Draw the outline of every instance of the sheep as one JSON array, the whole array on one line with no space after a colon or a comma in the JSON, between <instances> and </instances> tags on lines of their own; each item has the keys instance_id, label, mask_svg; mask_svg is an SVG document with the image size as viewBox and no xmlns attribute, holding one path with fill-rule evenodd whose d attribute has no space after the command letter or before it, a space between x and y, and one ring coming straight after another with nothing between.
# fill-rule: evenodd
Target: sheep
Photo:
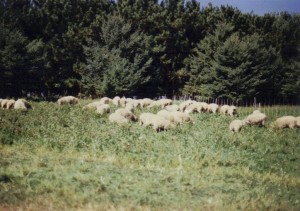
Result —
<instances>
[{"instance_id":1,"label":"sheep","mask_svg":"<svg viewBox=\"0 0 300 211\"><path fill-rule=\"evenodd\" d=\"M169 105L172 105L173 101L170 99L159 99L161 100L153 101L151 105L148 106L148 108L154 107L158 107L163 108Z\"/></svg>"},{"instance_id":2,"label":"sheep","mask_svg":"<svg viewBox=\"0 0 300 211\"><path fill-rule=\"evenodd\" d=\"M255 110L251 113L253 114L257 114L261 113L260 110Z\"/></svg>"},{"instance_id":3,"label":"sheep","mask_svg":"<svg viewBox=\"0 0 300 211\"><path fill-rule=\"evenodd\" d=\"M103 105L103 100L102 102L100 101L95 101L97 102L93 102L88 104L83 107L85 109L94 109L94 110L98 108L96 107Z\"/></svg>"},{"instance_id":4,"label":"sheep","mask_svg":"<svg viewBox=\"0 0 300 211\"><path fill-rule=\"evenodd\" d=\"M118 109L114 112L119 114L120 114L120 115L129 120L136 121L137 119L135 115L130 111L126 109L122 108Z\"/></svg>"},{"instance_id":5,"label":"sheep","mask_svg":"<svg viewBox=\"0 0 300 211\"><path fill-rule=\"evenodd\" d=\"M6 108L6 105L8 101L8 99L3 99L1 102L1 106L0 107L2 108Z\"/></svg>"},{"instance_id":6,"label":"sheep","mask_svg":"<svg viewBox=\"0 0 300 211\"><path fill-rule=\"evenodd\" d=\"M258 112L260 113L256 113L248 115L245 120L246 124L255 125L259 125L264 126L267 118L265 114Z\"/></svg>"},{"instance_id":7,"label":"sheep","mask_svg":"<svg viewBox=\"0 0 300 211\"><path fill-rule=\"evenodd\" d=\"M208 112L213 113L217 113L219 108L219 106L217 104L213 103L209 104L208 105Z\"/></svg>"},{"instance_id":8,"label":"sheep","mask_svg":"<svg viewBox=\"0 0 300 211\"><path fill-rule=\"evenodd\" d=\"M164 108L166 110L171 112L174 111L179 111L179 106L175 104L171 105L169 105Z\"/></svg>"},{"instance_id":9,"label":"sheep","mask_svg":"<svg viewBox=\"0 0 300 211\"><path fill-rule=\"evenodd\" d=\"M184 112L187 107L195 102L196 101L189 100L182 102L179 106L179 110L182 112Z\"/></svg>"},{"instance_id":10,"label":"sheep","mask_svg":"<svg viewBox=\"0 0 300 211\"><path fill-rule=\"evenodd\" d=\"M300 127L300 116L296 117L296 125L299 129Z\"/></svg>"},{"instance_id":11,"label":"sheep","mask_svg":"<svg viewBox=\"0 0 300 211\"><path fill-rule=\"evenodd\" d=\"M96 112L97 114L101 114L102 115L106 113L110 113L110 106L108 104L105 104L97 106Z\"/></svg>"},{"instance_id":12,"label":"sheep","mask_svg":"<svg viewBox=\"0 0 300 211\"><path fill-rule=\"evenodd\" d=\"M232 105L233 106L229 106L229 108L227 112L230 116L238 115L237 114L237 107Z\"/></svg>"},{"instance_id":13,"label":"sheep","mask_svg":"<svg viewBox=\"0 0 300 211\"><path fill-rule=\"evenodd\" d=\"M6 105L6 109L13 109L14 108L15 100L11 99L7 101Z\"/></svg>"},{"instance_id":14,"label":"sheep","mask_svg":"<svg viewBox=\"0 0 300 211\"><path fill-rule=\"evenodd\" d=\"M164 117L166 119L174 123L174 115L170 112L166 110L162 110L156 113L158 114L156 115Z\"/></svg>"},{"instance_id":15,"label":"sheep","mask_svg":"<svg viewBox=\"0 0 300 211\"><path fill-rule=\"evenodd\" d=\"M228 112L230 106L228 105L223 105L222 107L221 105L220 112L220 113L225 115L229 113Z\"/></svg>"},{"instance_id":16,"label":"sheep","mask_svg":"<svg viewBox=\"0 0 300 211\"><path fill-rule=\"evenodd\" d=\"M274 127L277 128L281 129L284 128L293 128L297 127L297 122L296 117L292 116L283 116L281 117L276 119L274 123Z\"/></svg>"},{"instance_id":17,"label":"sheep","mask_svg":"<svg viewBox=\"0 0 300 211\"><path fill-rule=\"evenodd\" d=\"M163 130L167 130L175 126L170 122L170 121L161 116L156 115L151 113L142 113L139 118L139 124L142 126L147 126L152 125L153 129L158 132Z\"/></svg>"},{"instance_id":18,"label":"sheep","mask_svg":"<svg viewBox=\"0 0 300 211\"><path fill-rule=\"evenodd\" d=\"M206 112L208 108L208 104L204 102L197 102L198 106L197 107L198 113Z\"/></svg>"},{"instance_id":19,"label":"sheep","mask_svg":"<svg viewBox=\"0 0 300 211\"><path fill-rule=\"evenodd\" d=\"M151 105L154 101L148 98L145 98L140 100L140 104L141 108L143 108Z\"/></svg>"},{"instance_id":20,"label":"sheep","mask_svg":"<svg viewBox=\"0 0 300 211\"><path fill-rule=\"evenodd\" d=\"M116 96L112 99L112 103L116 106L120 106L120 99L122 99L118 96Z\"/></svg>"},{"instance_id":21,"label":"sheep","mask_svg":"<svg viewBox=\"0 0 300 211\"><path fill-rule=\"evenodd\" d=\"M121 97L123 98L120 98L119 103L121 107L125 107L127 102L125 97Z\"/></svg>"},{"instance_id":22,"label":"sheep","mask_svg":"<svg viewBox=\"0 0 300 211\"><path fill-rule=\"evenodd\" d=\"M132 112L133 114L134 110L135 107L133 103L127 103L125 107L125 109L126 109Z\"/></svg>"},{"instance_id":23,"label":"sheep","mask_svg":"<svg viewBox=\"0 0 300 211\"><path fill-rule=\"evenodd\" d=\"M200 113L205 112L207 107L206 106L204 103L200 102L195 102L191 104L185 109L185 111L183 112L188 113L193 113L197 112Z\"/></svg>"},{"instance_id":24,"label":"sheep","mask_svg":"<svg viewBox=\"0 0 300 211\"><path fill-rule=\"evenodd\" d=\"M230 123L229 128L229 130L233 132L240 132L241 128L245 125L245 121L243 120L234 120Z\"/></svg>"},{"instance_id":25,"label":"sheep","mask_svg":"<svg viewBox=\"0 0 300 211\"><path fill-rule=\"evenodd\" d=\"M74 105L79 103L79 99L73 96L67 96L59 98L57 102L59 105L63 105L67 104L70 105Z\"/></svg>"},{"instance_id":26,"label":"sheep","mask_svg":"<svg viewBox=\"0 0 300 211\"><path fill-rule=\"evenodd\" d=\"M101 102L103 104L108 104L113 101L111 100L113 99L111 99L107 97L104 97L100 99L99 102Z\"/></svg>"},{"instance_id":27,"label":"sheep","mask_svg":"<svg viewBox=\"0 0 300 211\"><path fill-rule=\"evenodd\" d=\"M178 111L173 111L175 112L170 112L173 116L175 125L176 124L181 124L185 122L192 123L192 124L194 123L192 118L191 118L189 114Z\"/></svg>"},{"instance_id":28,"label":"sheep","mask_svg":"<svg viewBox=\"0 0 300 211\"><path fill-rule=\"evenodd\" d=\"M14 107L14 109L19 110L17 109L23 110L27 110L32 108L30 104L24 99L19 99L15 102Z\"/></svg>"},{"instance_id":29,"label":"sheep","mask_svg":"<svg viewBox=\"0 0 300 211\"><path fill-rule=\"evenodd\" d=\"M110 113L109 120L111 122L121 124L129 123L129 119L126 118L122 116L118 113L112 113L111 115Z\"/></svg>"}]
</instances>

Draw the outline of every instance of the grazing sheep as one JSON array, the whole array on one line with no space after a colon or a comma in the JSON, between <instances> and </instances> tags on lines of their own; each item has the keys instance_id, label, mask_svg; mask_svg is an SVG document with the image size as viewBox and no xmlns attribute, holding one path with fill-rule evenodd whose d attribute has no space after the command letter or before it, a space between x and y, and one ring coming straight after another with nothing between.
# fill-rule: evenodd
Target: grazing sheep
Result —
<instances>
[{"instance_id":1,"label":"grazing sheep","mask_svg":"<svg viewBox=\"0 0 300 211\"><path fill-rule=\"evenodd\" d=\"M19 99L15 102L14 107L14 109L19 110L17 109L23 110L27 110L32 108L30 104L24 99Z\"/></svg>"},{"instance_id":2,"label":"grazing sheep","mask_svg":"<svg viewBox=\"0 0 300 211\"><path fill-rule=\"evenodd\" d=\"M265 114L258 112L260 113L251 114L247 116L245 120L246 124L255 125L260 125L264 126L267 118Z\"/></svg>"},{"instance_id":3,"label":"grazing sheep","mask_svg":"<svg viewBox=\"0 0 300 211\"><path fill-rule=\"evenodd\" d=\"M130 111L126 109L122 108L118 109L114 112L119 114L120 114L120 115L129 120L136 121L137 119L135 115Z\"/></svg>"},{"instance_id":4,"label":"grazing sheep","mask_svg":"<svg viewBox=\"0 0 300 211\"><path fill-rule=\"evenodd\" d=\"M107 97L104 97L99 100L102 104L108 104L113 101L111 100L113 99L111 99Z\"/></svg>"},{"instance_id":5,"label":"grazing sheep","mask_svg":"<svg viewBox=\"0 0 300 211\"><path fill-rule=\"evenodd\" d=\"M108 104L105 104L97 106L96 112L97 114L101 114L102 115L106 113L110 113L110 106Z\"/></svg>"},{"instance_id":6,"label":"grazing sheep","mask_svg":"<svg viewBox=\"0 0 300 211\"><path fill-rule=\"evenodd\" d=\"M94 110L98 108L96 107L103 105L103 102L99 101L95 101L97 102L93 102L88 104L83 107L85 109L94 109Z\"/></svg>"},{"instance_id":7,"label":"grazing sheep","mask_svg":"<svg viewBox=\"0 0 300 211\"><path fill-rule=\"evenodd\" d=\"M171 112L172 116L173 115L175 125L176 124L181 124L186 122L188 123L192 123L193 125L193 120L190 116L189 114L178 111Z\"/></svg>"},{"instance_id":8,"label":"grazing sheep","mask_svg":"<svg viewBox=\"0 0 300 211\"><path fill-rule=\"evenodd\" d=\"M159 99L161 100L153 101L151 105L148 106L149 108L154 107L158 107L163 108L169 105L172 105L173 101L170 99Z\"/></svg>"},{"instance_id":9,"label":"grazing sheep","mask_svg":"<svg viewBox=\"0 0 300 211\"><path fill-rule=\"evenodd\" d=\"M141 108L143 108L151 105L154 101L148 98L143 98L145 99L140 100L140 104Z\"/></svg>"},{"instance_id":10,"label":"grazing sheep","mask_svg":"<svg viewBox=\"0 0 300 211\"><path fill-rule=\"evenodd\" d=\"M70 105L74 105L79 103L79 99L73 96L64 96L66 97L62 97L58 99L57 103L60 105L66 105L66 104Z\"/></svg>"},{"instance_id":11,"label":"grazing sheep","mask_svg":"<svg viewBox=\"0 0 300 211\"><path fill-rule=\"evenodd\" d=\"M127 103L125 107L125 109L126 109L132 112L133 113L134 112L134 108L135 108L134 104L131 102L132 103Z\"/></svg>"},{"instance_id":12,"label":"grazing sheep","mask_svg":"<svg viewBox=\"0 0 300 211\"><path fill-rule=\"evenodd\" d=\"M156 115L152 113L142 113L141 115L140 113L139 119L139 123L141 126L145 126L145 127L152 124L152 120Z\"/></svg>"},{"instance_id":13,"label":"grazing sheep","mask_svg":"<svg viewBox=\"0 0 300 211\"><path fill-rule=\"evenodd\" d=\"M125 97L124 97L120 98L120 99L119 103L121 107L125 107L127 102Z\"/></svg>"},{"instance_id":14,"label":"grazing sheep","mask_svg":"<svg viewBox=\"0 0 300 211\"><path fill-rule=\"evenodd\" d=\"M175 104L173 105L169 105L164 108L166 110L171 112L174 111L179 111L179 106Z\"/></svg>"},{"instance_id":15,"label":"grazing sheep","mask_svg":"<svg viewBox=\"0 0 300 211\"><path fill-rule=\"evenodd\" d=\"M230 106L227 113L231 116L237 115L237 107L235 106Z\"/></svg>"},{"instance_id":16,"label":"grazing sheep","mask_svg":"<svg viewBox=\"0 0 300 211\"><path fill-rule=\"evenodd\" d=\"M296 125L299 129L300 127L300 116L296 117Z\"/></svg>"},{"instance_id":17,"label":"grazing sheep","mask_svg":"<svg viewBox=\"0 0 300 211\"><path fill-rule=\"evenodd\" d=\"M151 113L142 113L139 118L139 124L142 126L147 126L152 125L153 129L158 132L163 130L167 130L175 126L170 122L170 121L161 116L156 115Z\"/></svg>"},{"instance_id":18,"label":"grazing sheep","mask_svg":"<svg viewBox=\"0 0 300 211\"><path fill-rule=\"evenodd\" d=\"M1 108L6 108L6 105L8 101L8 99L3 99L1 102Z\"/></svg>"},{"instance_id":19,"label":"grazing sheep","mask_svg":"<svg viewBox=\"0 0 300 211\"><path fill-rule=\"evenodd\" d=\"M14 108L15 100L11 99L7 101L6 105L6 109L13 109Z\"/></svg>"},{"instance_id":20,"label":"grazing sheep","mask_svg":"<svg viewBox=\"0 0 300 211\"><path fill-rule=\"evenodd\" d=\"M191 104L185 109L185 111L183 112L188 113L194 113L198 112L199 113L205 112L207 107L206 106L204 103L200 102L195 102Z\"/></svg>"},{"instance_id":21,"label":"grazing sheep","mask_svg":"<svg viewBox=\"0 0 300 211\"><path fill-rule=\"evenodd\" d=\"M220 113L225 115L229 113L228 112L230 106L228 105L223 105L222 107L221 105L220 112Z\"/></svg>"},{"instance_id":22,"label":"grazing sheep","mask_svg":"<svg viewBox=\"0 0 300 211\"><path fill-rule=\"evenodd\" d=\"M197 107L198 113L207 112L208 106L208 104L204 102L197 102L198 107L197 105Z\"/></svg>"},{"instance_id":23,"label":"grazing sheep","mask_svg":"<svg viewBox=\"0 0 300 211\"><path fill-rule=\"evenodd\" d=\"M160 116L161 116L170 121L173 123L174 123L174 115L170 112L166 110L162 110L158 112L157 115Z\"/></svg>"},{"instance_id":24,"label":"grazing sheep","mask_svg":"<svg viewBox=\"0 0 300 211\"><path fill-rule=\"evenodd\" d=\"M284 117L277 118L274 123L274 127L277 128L281 129L284 128L293 128L297 127L297 122L296 117L292 116L282 116Z\"/></svg>"},{"instance_id":25,"label":"grazing sheep","mask_svg":"<svg viewBox=\"0 0 300 211\"><path fill-rule=\"evenodd\" d=\"M187 107L195 102L196 101L189 100L182 102L179 106L179 110L182 112L184 112Z\"/></svg>"},{"instance_id":26,"label":"grazing sheep","mask_svg":"<svg viewBox=\"0 0 300 211\"><path fill-rule=\"evenodd\" d=\"M112 103L116 106L120 106L120 99L122 99L118 96L116 96L112 99Z\"/></svg>"},{"instance_id":27,"label":"grazing sheep","mask_svg":"<svg viewBox=\"0 0 300 211\"><path fill-rule=\"evenodd\" d=\"M260 110L255 110L251 113L253 114L257 114L261 113Z\"/></svg>"},{"instance_id":28,"label":"grazing sheep","mask_svg":"<svg viewBox=\"0 0 300 211\"><path fill-rule=\"evenodd\" d=\"M217 113L218 112L219 106L217 105L218 104L212 103L208 105L208 112L213 113Z\"/></svg>"},{"instance_id":29,"label":"grazing sheep","mask_svg":"<svg viewBox=\"0 0 300 211\"><path fill-rule=\"evenodd\" d=\"M111 115L110 113L109 120L109 121L114 123L123 124L129 123L129 119L126 118L122 116L118 113L112 113Z\"/></svg>"},{"instance_id":30,"label":"grazing sheep","mask_svg":"<svg viewBox=\"0 0 300 211\"><path fill-rule=\"evenodd\" d=\"M233 132L240 132L241 128L245 125L245 121L241 120L234 120L230 123L229 128L229 130Z\"/></svg>"}]
</instances>

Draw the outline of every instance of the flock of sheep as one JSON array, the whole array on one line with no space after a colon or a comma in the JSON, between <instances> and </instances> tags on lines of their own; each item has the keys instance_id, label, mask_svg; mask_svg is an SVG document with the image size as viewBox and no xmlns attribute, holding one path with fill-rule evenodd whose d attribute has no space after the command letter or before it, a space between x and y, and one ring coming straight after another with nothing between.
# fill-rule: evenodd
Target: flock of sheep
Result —
<instances>
[{"instance_id":1,"label":"flock of sheep","mask_svg":"<svg viewBox=\"0 0 300 211\"><path fill-rule=\"evenodd\" d=\"M226 105L220 106L214 103L209 104L205 102L198 102L191 100L184 101L178 105L173 103L173 100L167 99L154 100L147 98L142 99L122 98L117 96L112 99L104 97L97 101L88 104L84 106L84 109L94 109L97 113L102 115L106 113L111 113L108 121L120 124L124 124L133 121L139 121L140 125L145 127L150 126L156 131L168 130L184 123L188 123L195 124L189 113L216 113L218 112L224 115L237 116L237 107ZM258 110L255 111L242 120L236 119L231 122L228 129L233 132L240 132L243 127L248 124L251 125L259 125L264 126L267 119L266 115ZM271 127L278 128L295 128L300 127L300 117L288 116L284 116L275 120ZM31 105L24 99L19 99L16 101L12 99L0 99L0 108L5 109L17 109L26 110L31 109ZM74 105L79 103L79 99L73 96L65 96L58 99L57 103L60 105ZM155 114L147 112L143 113L142 112L138 118L134 115L134 110L139 107L140 108L154 108L154 107L162 109ZM113 104L119 108L112 113L110 108L110 104Z\"/></svg>"},{"instance_id":2,"label":"flock of sheep","mask_svg":"<svg viewBox=\"0 0 300 211\"><path fill-rule=\"evenodd\" d=\"M167 130L183 123L189 123L194 124L192 117L188 114L193 113L215 113L219 112L224 115L237 116L237 107L226 105L220 106L214 103L209 104L204 102L198 102L191 100L184 101L178 105L173 103L173 100L168 99L152 100L148 98L141 99L123 98L117 96L112 99L104 97L97 101L88 104L83 107L86 109L94 109L97 113L102 115L111 112L110 105L111 103L120 108L119 108L109 115L109 121L121 124L127 123L131 121L137 121L138 119L140 125L145 127L150 125L156 131ZM233 132L237 132L241 131L242 127L248 124L251 125L260 125L264 126L267 119L266 115L258 110L255 110L252 114L248 115L244 120L240 120L236 119L231 122L228 129ZM293 128L300 127L300 117L284 116L275 120L271 127L280 128ZM71 96L61 97L57 102L60 106L66 104L73 105L79 102L78 98ZM142 108L151 108L156 107L162 109L155 114L147 112L143 113L142 112L138 118L134 115L134 110L139 107Z\"/></svg>"}]
</instances>

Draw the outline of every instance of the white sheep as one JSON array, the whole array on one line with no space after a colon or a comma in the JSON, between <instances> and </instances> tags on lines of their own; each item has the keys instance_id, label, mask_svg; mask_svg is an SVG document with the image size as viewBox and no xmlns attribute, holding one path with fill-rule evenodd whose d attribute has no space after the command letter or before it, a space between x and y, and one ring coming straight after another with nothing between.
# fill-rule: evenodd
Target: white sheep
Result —
<instances>
[{"instance_id":1,"label":"white sheep","mask_svg":"<svg viewBox=\"0 0 300 211\"><path fill-rule=\"evenodd\" d=\"M198 112L198 110L199 104L197 103L193 103L191 104L187 107L186 108L184 111L184 112L189 114L190 113L194 113Z\"/></svg>"},{"instance_id":2,"label":"white sheep","mask_svg":"<svg viewBox=\"0 0 300 211\"><path fill-rule=\"evenodd\" d=\"M174 100L168 99L159 99L161 100L153 101L151 105L148 106L149 108L154 107L158 107L163 108L169 105L172 105L173 101Z\"/></svg>"},{"instance_id":3,"label":"white sheep","mask_svg":"<svg viewBox=\"0 0 300 211\"><path fill-rule=\"evenodd\" d=\"M220 113L225 115L229 113L228 112L230 106L228 105L223 105L222 107L221 105L220 112Z\"/></svg>"},{"instance_id":4,"label":"white sheep","mask_svg":"<svg viewBox=\"0 0 300 211\"><path fill-rule=\"evenodd\" d=\"M281 117L276 119L274 123L274 127L277 128L281 128L279 129L286 128L293 128L297 127L297 122L296 117L292 116L283 116Z\"/></svg>"},{"instance_id":5,"label":"white sheep","mask_svg":"<svg viewBox=\"0 0 300 211\"><path fill-rule=\"evenodd\" d=\"M79 99L73 96L67 96L59 98L57 102L59 105L63 105L67 104L70 105L74 105L79 103Z\"/></svg>"},{"instance_id":6,"label":"white sheep","mask_svg":"<svg viewBox=\"0 0 300 211\"><path fill-rule=\"evenodd\" d=\"M174 123L174 115L170 112L166 110L162 110L156 113L158 114L156 115L161 116L170 121L173 123Z\"/></svg>"},{"instance_id":7,"label":"white sheep","mask_svg":"<svg viewBox=\"0 0 300 211\"><path fill-rule=\"evenodd\" d=\"M233 132L240 132L240 131L245 124L245 121L243 120L234 120L230 123L229 128L229 130Z\"/></svg>"},{"instance_id":8,"label":"white sheep","mask_svg":"<svg viewBox=\"0 0 300 211\"><path fill-rule=\"evenodd\" d=\"M198 113L207 112L208 108L208 104L205 102L197 102L198 107L197 105Z\"/></svg>"},{"instance_id":9,"label":"white sheep","mask_svg":"<svg viewBox=\"0 0 300 211\"><path fill-rule=\"evenodd\" d=\"M232 116L237 115L237 107L232 105L233 106L229 106L227 113L228 115Z\"/></svg>"},{"instance_id":10,"label":"white sheep","mask_svg":"<svg viewBox=\"0 0 300 211\"><path fill-rule=\"evenodd\" d=\"M83 107L85 109L94 109L94 110L98 108L96 107L103 105L103 102L99 101L94 101L96 102L92 102L88 104Z\"/></svg>"},{"instance_id":11,"label":"white sheep","mask_svg":"<svg viewBox=\"0 0 300 211\"><path fill-rule=\"evenodd\" d=\"M296 124L299 129L300 127L300 116L296 117Z\"/></svg>"},{"instance_id":12,"label":"white sheep","mask_svg":"<svg viewBox=\"0 0 300 211\"><path fill-rule=\"evenodd\" d=\"M189 114L183 112L177 111L173 111L175 112L169 112L173 115L174 121L175 124L190 123L194 124L192 123L194 123L193 120Z\"/></svg>"},{"instance_id":13,"label":"white sheep","mask_svg":"<svg viewBox=\"0 0 300 211\"><path fill-rule=\"evenodd\" d=\"M174 111L179 111L179 106L175 104L171 105L169 105L164 108L166 110L171 112Z\"/></svg>"},{"instance_id":14,"label":"white sheep","mask_svg":"<svg viewBox=\"0 0 300 211\"><path fill-rule=\"evenodd\" d=\"M253 114L257 114L261 113L260 110L255 110L251 113Z\"/></svg>"},{"instance_id":15,"label":"white sheep","mask_svg":"<svg viewBox=\"0 0 300 211\"><path fill-rule=\"evenodd\" d=\"M248 115L245 120L246 124L255 125L260 125L264 126L267 118L265 114L263 113L259 113L261 112L257 113L256 113Z\"/></svg>"},{"instance_id":16,"label":"white sheep","mask_svg":"<svg viewBox=\"0 0 300 211\"><path fill-rule=\"evenodd\" d=\"M14 109L19 110L17 109L23 110L27 110L32 108L30 104L24 99L18 99L14 104Z\"/></svg>"},{"instance_id":17,"label":"white sheep","mask_svg":"<svg viewBox=\"0 0 300 211\"><path fill-rule=\"evenodd\" d=\"M120 106L120 99L122 99L118 96L116 96L112 99L112 103L116 106Z\"/></svg>"},{"instance_id":18,"label":"white sheep","mask_svg":"<svg viewBox=\"0 0 300 211\"><path fill-rule=\"evenodd\" d=\"M6 109L13 109L14 108L15 100L11 99L7 101L6 105Z\"/></svg>"},{"instance_id":19,"label":"white sheep","mask_svg":"<svg viewBox=\"0 0 300 211\"><path fill-rule=\"evenodd\" d=\"M141 108L143 108L151 105L154 101L148 98L145 98L140 100L140 104Z\"/></svg>"},{"instance_id":20,"label":"white sheep","mask_svg":"<svg viewBox=\"0 0 300 211\"><path fill-rule=\"evenodd\" d=\"M125 109L126 109L132 112L133 114L134 110L135 106L134 106L133 102L129 102L131 103L127 103L125 107Z\"/></svg>"},{"instance_id":21,"label":"white sheep","mask_svg":"<svg viewBox=\"0 0 300 211\"><path fill-rule=\"evenodd\" d=\"M175 126L170 122L170 121L161 116L156 115L151 113L142 113L139 118L139 124L142 126L147 126L152 125L153 129L158 132L163 130L167 130Z\"/></svg>"},{"instance_id":22,"label":"white sheep","mask_svg":"<svg viewBox=\"0 0 300 211\"><path fill-rule=\"evenodd\" d=\"M102 104L108 104L113 101L111 100L113 99L111 99L107 97L104 97L99 100Z\"/></svg>"},{"instance_id":23,"label":"white sheep","mask_svg":"<svg viewBox=\"0 0 300 211\"><path fill-rule=\"evenodd\" d=\"M129 123L129 119L126 118L122 116L118 113L112 113L111 115L110 113L109 120L109 121L114 123L123 124Z\"/></svg>"},{"instance_id":24,"label":"white sheep","mask_svg":"<svg viewBox=\"0 0 300 211\"><path fill-rule=\"evenodd\" d=\"M8 101L8 99L3 99L1 102L1 108L6 108L6 105Z\"/></svg>"},{"instance_id":25,"label":"white sheep","mask_svg":"<svg viewBox=\"0 0 300 211\"><path fill-rule=\"evenodd\" d=\"M102 115L106 113L110 113L110 106L108 104L105 104L97 106L96 113Z\"/></svg>"},{"instance_id":26,"label":"white sheep","mask_svg":"<svg viewBox=\"0 0 300 211\"><path fill-rule=\"evenodd\" d=\"M135 121L136 120L137 120L136 116L130 111L124 108L119 108L121 109L118 109L114 112L119 114L120 114L120 115L129 120Z\"/></svg>"},{"instance_id":27,"label":"white sheep","mask_svg":"<svg viewBox=\"0 0 300 211\"><path fill-rule=\"evenodd\" d=\"M187 107L195 102L196 101L189 100L182 102L179 106L179 110L182 112L184 112Z\"/></svg>"},{"instance_id":28,"label":"white sheep","mask_svg":"<svg viewBox=\"0 0 300 211\"><path fill-rule=\"evenodd\" d=\"M209 104L208 105L208 112L213 113L217 113L219 108L219 106L217 104L213 103Z\"/></svg>"}]
</instances>

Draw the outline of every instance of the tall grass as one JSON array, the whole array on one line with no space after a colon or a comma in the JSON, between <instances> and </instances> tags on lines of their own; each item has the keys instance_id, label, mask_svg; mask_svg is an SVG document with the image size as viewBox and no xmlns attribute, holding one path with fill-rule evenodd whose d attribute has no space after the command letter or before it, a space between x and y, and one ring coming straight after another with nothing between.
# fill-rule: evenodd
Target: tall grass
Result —
<instances>
[{"instance_id":1,"label":"tall grass","mask_svg":"<svg viewBox=\"0 0 300 211\"><path fill-rule=\"evenodd\" d=\"M83 210L219 210L227 209L258 210L272 209L300 210L299 194L300 184L300 174L299 129L275 130L268 126L277 117L288 114L300 116L299 107L293 106L286 108L278 106L275 112L271 112L272 107L261 110L267 114L268 120L266 127L249 126L242 129L240 134L229 133L228 126L233 118L216 114L192 114L196 124L179 126L172 130L156 133L150 128L144 128L135 123L121 126L108 122L108 115L100 116L81 107L89 101L82 101L80 105L61 107L54 103L45 102L33 103L34 109L27 112L0 110L0 208L35 210L68 210L72 209ZM248 107L241 107L239 111L241 120L252 111ZM143 111L137 110L138 115ZM152 108L151 112L157 112Z\"/></svg>"}]
</instances>

